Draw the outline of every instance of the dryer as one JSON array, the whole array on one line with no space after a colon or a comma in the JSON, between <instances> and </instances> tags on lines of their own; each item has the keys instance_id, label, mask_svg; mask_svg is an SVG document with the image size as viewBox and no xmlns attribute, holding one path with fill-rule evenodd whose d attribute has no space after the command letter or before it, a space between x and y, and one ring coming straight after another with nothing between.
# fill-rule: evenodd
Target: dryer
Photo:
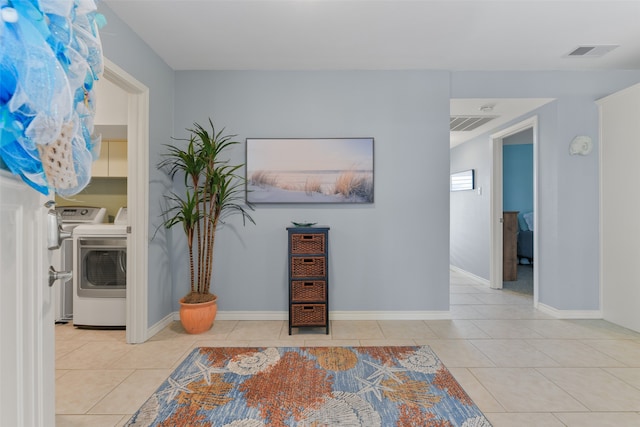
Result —
<instances>
[{"instance_id":1,"label":"dryer","mask_svg":"<svg viewBox=\"0 0 640 427\"><path fill-rule=\"evenodd\" d=\"M82 225L75 228L73 238L73 260L74 264L73 289L73 304L74 308L73 323L75 327L86 328L124 329L126 325L127 250L128 242L127 225L101 224L99 225Z\"/></svg>"},{"instance_id":2,"label":"dryer","mask_svg":"<svg viewBox=\"0 0 640 427\"><path fill-rule=\"evenodd\" d=\"M107 209L99 207L79 206L56 206L56 211L59 216L59 222L63 231L68 231L72 232L78 226L84 224L99 224L104 221ZM69 321L73 318L73 291L72 280L61 281L54 292L55 308L54 306L55 320L58 323L65 323ZM73 249L72 240L68 239L62 241L60 248L52 252L52 264L57 271L73 271Z\"/></svg>"}]
</instances>

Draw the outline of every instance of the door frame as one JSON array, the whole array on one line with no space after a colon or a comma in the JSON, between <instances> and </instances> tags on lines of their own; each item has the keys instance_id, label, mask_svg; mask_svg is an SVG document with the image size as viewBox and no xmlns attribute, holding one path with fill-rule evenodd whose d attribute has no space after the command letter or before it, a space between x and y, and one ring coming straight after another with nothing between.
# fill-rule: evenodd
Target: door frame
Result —
<instances>
[{"instance_id":1,"label":"door frame","mask_svg":"<svg viewBox=\"0 0 640 427\"><path fill-rule=\"evenodd\" d=\"M148 227L149 209L148 205L149 179L149 89L121 68L104 57L104 70L103 77L127 93L128 109L127 118L128 162L127 201L129 228L127 255L126 326L126 343L141 343L148 340Z\"/></svg>"},{"instance_id":2,"label":"door frame","mask_svg":"<svg viewBox=\"0 0 640 427\"><path fill-rule=\"evenodd\" d=\"M531 117L490 135L492 158L490 170L491 177L490 190L490 217L491 221L490 228L491 240L490 263L490 287L494 289L502 289L503 285L503 139L532 127L533 133L533 184L534 228L533 232L534 238L534 282L533 297L534 305L538 304L538 272L539 268L538 245L538 156L538 117L535 115Z\"/></svg>"}]
</instances>

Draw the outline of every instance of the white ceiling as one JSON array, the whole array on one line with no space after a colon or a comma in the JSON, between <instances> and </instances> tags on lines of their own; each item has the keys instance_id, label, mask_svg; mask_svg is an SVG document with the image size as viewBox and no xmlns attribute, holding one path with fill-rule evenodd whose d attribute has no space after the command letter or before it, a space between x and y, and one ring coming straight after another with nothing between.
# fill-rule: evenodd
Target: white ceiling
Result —
<instances>
[{"instance_id":1,"label":"white ceiling","mask_svg":"<svg viewBox=\"0 0 640 427\"><path fill-rule=\"evenodd\" d=\"M475 0L113 0L101 0L126 23L174 70L398 70L402 69L457 70L555 70L640 69L640 1L522 0L497 1ZM568 58L567 53L582 45L620 45L616 49L600 58ZM108 37L108 22L101 32L103 38Z\"/></svg>"},{"instance_id":2,"label":"white ceiling","mask_svg":"<svg viewBox=\"0 0 640 427\"><path fill-rule=\"evenodd\" d=\"M636 0L563 1L405 0L102 0L175 70L266 69L308 70L395 69L495 70L619 69L640 68L640 2ZM564 58L568 52L583 44L621 45L601 59Z\"/></svg>"}]
</instances>

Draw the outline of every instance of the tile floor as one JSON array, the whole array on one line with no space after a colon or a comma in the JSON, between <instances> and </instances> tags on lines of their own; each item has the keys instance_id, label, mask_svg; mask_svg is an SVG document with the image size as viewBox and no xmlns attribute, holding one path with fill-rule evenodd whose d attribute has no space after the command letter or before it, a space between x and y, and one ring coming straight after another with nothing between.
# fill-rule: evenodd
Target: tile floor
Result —
<instances>
[{"instance_id":1,"label":"tile floor","mask_svg":"<svg viewBox=\"0 0 640 427\"><path fill-rule=\"evenodd\" d=\"M122 426L192 349L198 346L397 345L430 345L495 427L558 426L640 426L640 334L600 320L556 320L534 309L531 298L508 291L492 290L452 271L451 276L451 320L403 321L332 321L330 335L325 335L324 330L289 336L286 321L217 321L211 331L195 336L185 334L176 321L142 345L126 345L123 331L100 331L78 330L69 325L56 325L56 426Z\"/></svg>"}]
</instances>

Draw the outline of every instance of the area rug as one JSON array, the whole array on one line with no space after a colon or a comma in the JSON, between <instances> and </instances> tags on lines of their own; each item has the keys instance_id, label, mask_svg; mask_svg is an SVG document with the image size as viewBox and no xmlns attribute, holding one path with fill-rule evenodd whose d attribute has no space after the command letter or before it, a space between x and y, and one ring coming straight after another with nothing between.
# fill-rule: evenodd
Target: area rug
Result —
<instances>
[{"instance_id":1,"label":"area rug","mask_svg":"<svg viewBox=\"0 0 640 427\"><path fill-rule=\"evenodd\" d=\"M251 348L211 347L195 349L132 417L125 426L221 426L230 427L295 426L313 427L328 426L434 426L491 427L489 422L430 348L426 346L383 346L379 347L353 347Z\"/></svg>"}]
</instances>

